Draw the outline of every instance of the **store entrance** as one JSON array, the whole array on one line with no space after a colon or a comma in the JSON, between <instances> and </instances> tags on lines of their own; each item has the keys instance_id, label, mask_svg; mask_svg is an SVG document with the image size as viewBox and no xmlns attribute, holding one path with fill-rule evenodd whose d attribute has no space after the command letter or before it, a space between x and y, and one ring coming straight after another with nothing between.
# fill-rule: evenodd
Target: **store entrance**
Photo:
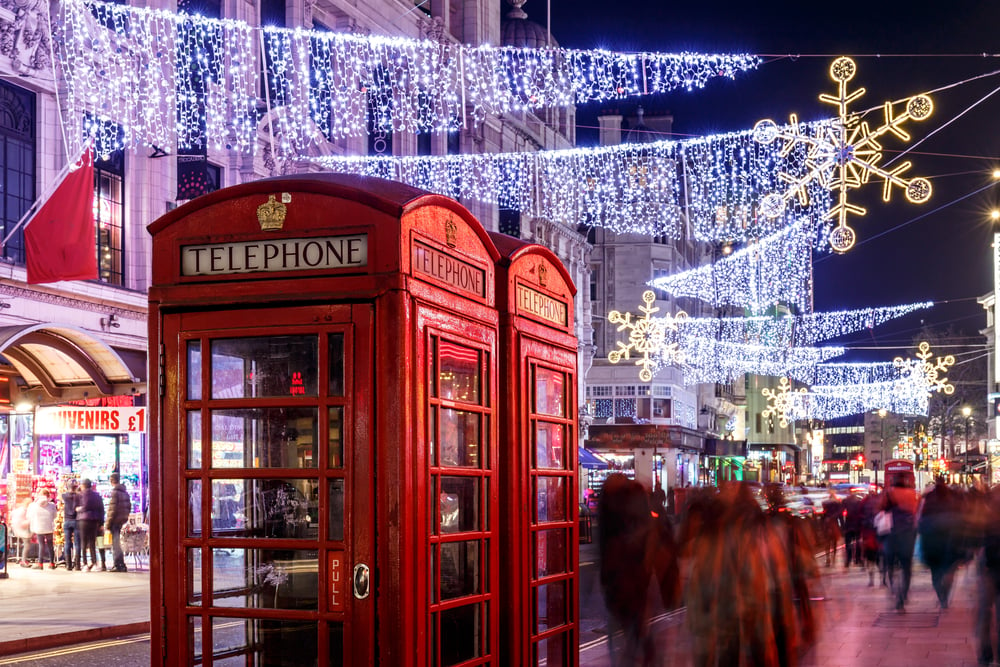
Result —
<instances>
[{"instance_id":1,"label":"store entrance","mask_svg":"<svg viewBox=\"0 0 1000 667\"><path fill-rule=\"evenodd\" d=\"M163 438L163 462L181 462L162 470L164 505L163 527L164 543L176 549L176 558L162 564L164 585L167 664L212 665L283 664L372 665L374 604L370 568L375 567L373 475L370 441L372 382L372 307L367 305L319 306L220 310L166 314L163 321L165 388L162 423L176 425L177 437Z\"/></svg>"}]
</instances>

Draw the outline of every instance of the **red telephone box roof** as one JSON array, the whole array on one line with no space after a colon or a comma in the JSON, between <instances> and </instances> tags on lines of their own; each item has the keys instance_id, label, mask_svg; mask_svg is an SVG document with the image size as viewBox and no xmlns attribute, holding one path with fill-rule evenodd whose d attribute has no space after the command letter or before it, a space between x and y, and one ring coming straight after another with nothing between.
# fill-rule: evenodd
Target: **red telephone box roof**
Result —
<instances>
[{"instance_id":1,"label":"red telephone box roof","mask_svg":"<svg viewBox=\"0 0 1000 667\"><path fill-rule=\"evenodd\" d=\"M266 178L218 190L192 200L160 217L147 227L150 234L154 235L195 211L217 203L248 195L275 192L283 188L303 192L326 194L352 200L396 217L421 206L436 205L451 209L480 232L483 243L498 260L500 256L482 226L469 211L455 200L401 183L380 178L324 172L320 173Z\"/></svg>"}]
</instances>

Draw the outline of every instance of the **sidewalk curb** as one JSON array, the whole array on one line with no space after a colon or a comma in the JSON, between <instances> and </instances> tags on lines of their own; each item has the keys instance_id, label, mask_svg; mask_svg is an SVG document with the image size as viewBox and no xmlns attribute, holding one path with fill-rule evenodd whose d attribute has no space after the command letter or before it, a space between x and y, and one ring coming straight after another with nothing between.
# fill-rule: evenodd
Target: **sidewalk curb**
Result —
<instances>
[{"instance_id":1,"label":"sidewalk curb","mask_svg":"<svg viewBox=\"0 0 1000 667\"><path fill-rule=\"evenodd\" d=\"M16 655L29 652L49 649L87 642L149 633L151 624L147 621L128 624L96 627L91 629L43 636L28 637L16 640L0 642L0 656Z\"/></svg>"}]
</instances>

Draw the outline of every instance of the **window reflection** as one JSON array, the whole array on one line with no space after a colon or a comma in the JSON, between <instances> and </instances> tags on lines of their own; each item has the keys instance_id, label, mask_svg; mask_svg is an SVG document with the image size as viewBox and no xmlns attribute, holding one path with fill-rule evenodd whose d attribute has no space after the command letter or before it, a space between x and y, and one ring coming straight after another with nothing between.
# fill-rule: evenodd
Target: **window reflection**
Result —
<instances>
[{"instance_id":1,"label":"window reflection","mask_svg":"<svg viewBox=\"0 0 1000 667\"><path fill-rule=\"evenodd\" d=\"M212 586L213 594L212 605L218 607L262 608L273 609L304 609L313 610L318 607L318 562L317 551L311 550L233 549L213 549Z\"/></svg>"},{"instance_id":2,"label":"window reflection","mask_svg":"<svg viewBox=\"0 0 1000 667\"><path fill-rule=\"evenodd\" d=\"M474 531L479 529L479 478L465 477L441 477L441 492L439 500L440 518L440 527L441 533L449 533Z\"/></svg>"},{"instance_id":3,"label":"window reflection","mask_svg":"<svg viewBox=\"0 0 1000 667\"><path fill-rule=\"evenodd\" d=\"M187 344L187 400L200 400L202 382L201 371L202 367L201 360L201 340L189 340Z\"/></svg>"},{"instance_id":4,"label":"window reflection","mask_svg":"<svg viewBox=\"0 0 1000 667\"><path fill-rule=\"evenodd\" d=\"M211 375L212 399L223 399L300 396L316 396L318 392L318 337L314 335L304 336L289 336L276 336L211 340Z\"/></svg>"},{"instance_id":5,"label":"window reflection","mask_svg":"<svg viewBox=\"0 0 1000 667\"><path fill-rule=\"evenodd\" d=\"M317 465L315 454L318 428L316 408L259 408L216 410L211 411L212 443L212 468L311 468Z\"/></svg>"},{"instance_id":6,"label":"window reflection","mask_svg":"<svg viewBox=\"0 0 1000 667\"><path fill-rule=\"evenodd\" d=\"M439 465L444 466L478 467L479 461L481 414L451 409L440 409Z\"/></svg>"},{"instance_id":7,"label":"window reflection","mask_svg":"<svg viewBox=\"0 0 1000 667\"><path fill-rule=\"evenodd\" d=\"M479 566L479 541L465 541L461 542L444 543L440 544L440 599L445 600L480 593Z\"/></svg>"},{"instance_id":8,"label":"window reflection","mask_svg":"<svg viewBox=\"0 0 1000 667\"><path fill-rule=\"evenodd\" d=\"M565 374L536 366L535 371L535 404L534 409L536 413L555 416L565 416Z\"/></svg>"},{"instance_id":9,"label":"window reflection","mask_svg":"<svg viewBox=\"0 0 1000 667\"><path fill-rule=\"evenodd\" d=\"M565 479L556 477L537 477L536 505L537 517L537 522L562 521L566 520L565 501Z\"/></svg>"},{"instance_id":10,"label":"window reflection","mask_svg":"<svg viewBox=\"0 0 1000 667\"><path fill-rule=\"evenodd\" d=\"M212 537L246 537L318 539L318 480L304 479L220 479L212 481Z\"/></svg>"},{"instance_id":11,"label":"window reflection","mask_svg":"<svg viewBox=\"0 0 1000 667\"><path fill-rule=\"evenodd\" d=\"M328 395L333 396L343 396L345 391L344 362L344 335L341 333L329 334L328 341Z\"/></svg>"},{"instance_id":12,"label":"window reflection","mask_svg":"<svg viewBox=\"0 0 1000 667\"><path fill-rule=\"evenodd\" d=\"M202 464L202 436L201 429L202 425L201 412L197 410L187 412L187 424L188 460L187 468L191 469L200 468Z\"/></svg>"},{"instance_id":13,"label":"window reflection","mask_svg":"<svg viewBox=\"0 0 1000 667\"><path fill-rule=\"evenodd\" d=\"M481 351L444 340L438 340L438 362L439 372L438 376L441 398L467 402L476 404L480 404L480 394L479 389L480 383Z\"/></svg>"},{"instance_id":14,"label":"window reflection","mask_svg":"<svg viewBox=\"0 0 1000 667\"><path fill-rule=\"evenodd\" d=\"M212 663L215 667L245 667L249 665L316 665L318 655L318 625L315 621L229 618L213 617L211 621L212 629L212 645L214 657Z\"/></svg>"},{"instance_id":15,"label":"window reflection","mask_svg":"<svg viewBox=\"0 0 1000 667\"><path fill-rule=\"evenodd\" d=\"M566 572L567 541L565 529L553 529L549 530L538 531L535 536L536 542L535 555L536 553L535 574L535 579L550 575L559 574Z\"/></svg>"},{"instance_id":16,"label":"window reflection","mask_svg":"<svg viewBox=\"0 0 1000 667\"><path fill-rule=\"evenodd\" d=\"M535 439L536 467L542 468L565 469L563 438L563 425L543 422L535 422Z\"/></svg>"}]
</instances>

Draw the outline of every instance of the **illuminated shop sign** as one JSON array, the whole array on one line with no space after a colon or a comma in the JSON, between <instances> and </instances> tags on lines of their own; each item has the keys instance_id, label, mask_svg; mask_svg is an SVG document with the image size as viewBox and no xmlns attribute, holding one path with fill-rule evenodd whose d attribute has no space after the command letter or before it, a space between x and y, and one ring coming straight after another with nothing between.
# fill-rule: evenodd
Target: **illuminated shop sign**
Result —
<instances>
[{"instance_id":1,"label":"illuminated shop sign","mask_svg":"<svg viewBox=\"0 0 1000 667\"><path fill-rule=\"evenodd\" d=\"M362 267L367 266L367 235L303 238L181 246L181 276L218 275L260 272L307 271Z\"/></svg>"},{"instance_id":2,"label":"illuminated shop sign","mask_svg":"<svg viewBox=\"0 0 1000 667\"><path fill-rule=\"evenodd\" d=\"M146 426L146 407L69 407L55 406L53 407L39 407L35 414L35 433L40 434L118 433L145 432Z\"/></svg>"},{"instance_id":3,"label":"illuminated shop sign","mask_svg":"<svg viewBox=\"0 0 1000 667\"><path fill-rule=\"evenodd\" d=\"M418 243L414 243L412 261L414 271L431 277L438 281L443 282L457 289L481 298L485 297L485 271L472 265L431 247Z\"/></svg>"},{"instance_id":4,"label":"illuminated shop sign","mask_svg":"<svg viewBox=\"0 0 1000 667\"><path fill-rule=\"evenodd\" d=\"M567 308L564 303L534 290L521 285L517 285L516 292L516 302L518 311L527 313L557 324L561 326L567 326Z\"/></svg>"}]
</instances>

